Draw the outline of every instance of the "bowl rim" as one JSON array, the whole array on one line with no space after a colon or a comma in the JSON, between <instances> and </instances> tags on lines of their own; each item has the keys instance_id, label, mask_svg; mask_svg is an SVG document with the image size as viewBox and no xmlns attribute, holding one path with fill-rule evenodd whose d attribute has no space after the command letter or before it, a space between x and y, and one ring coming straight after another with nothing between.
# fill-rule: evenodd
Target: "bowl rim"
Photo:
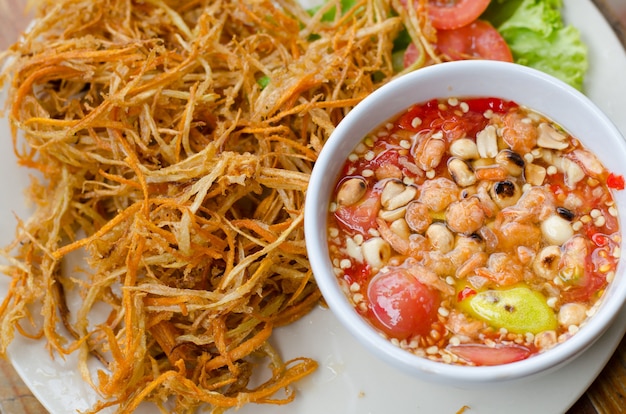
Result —
<instances>
[{"instance_id":1,"label":"bowl rim","mask_svg":"<svg viewBox=\"0 0 626 414\"><path fill-rule=\"evenodd\" d=\"M400 105L398 101L407 102L406 98L398 100L408 88L419 84L428 86L429 82L451 79L461 73L475 77L488 74L508 77L516 76L538 84L546 93L547 99L555 95L566 98L585 110L604 128L604 132L613 143L620 147L620 153L626 154L626 141L615 125L586 95L563 82L541 71L513 63L477 60L468 60L443 63L419 69L395 79L384 85L366 97L343 118L322 148L311 174L305 202L304 219L305 242L314 276L329 308L345 328L370 351L395 366L411 374L432 379L435 373L438 380L466 383L481 383L526 377L541 372L546 372L571 360L594 343L610 325L626 301L626 288L620 290L613 288L617 283L611 284L598 311L578 333L549 351L518 362L493 366L462 366L432 361L401 349L382 336L356 312L341 289L330 264L326 242L326 214L331 192L326 190L336 183L337 176L328 172L341 169L342 160L337 167L336 154L348 154L363 137L355 138L355 129L369 131L391 117L383 115L374 119L369 115L373 107L384 112L395 105L403 106L395 114L407 109L411 104ZM449 87L441 90L441 95L430 98L444 98L452 96L469 95L455 93L459 88ZM623 265L620 260L616 274L622 274L619 285L626 287ZM510 90L498 95L513 100ZM562 119L555 119L547 116L567 128ZM620 233L624 234L622 226L626 220L620 220ZM416 99L413 103L423 102L427 99ZM605 300L610 290L611 301ZM351 134L352 138L345 141L344 137ZM487 97L487 94L468 94ZM387 102L386 108L381 106L381 102ZM620 209L620 217L625 214Z\"/></svg>"}]
</instances>

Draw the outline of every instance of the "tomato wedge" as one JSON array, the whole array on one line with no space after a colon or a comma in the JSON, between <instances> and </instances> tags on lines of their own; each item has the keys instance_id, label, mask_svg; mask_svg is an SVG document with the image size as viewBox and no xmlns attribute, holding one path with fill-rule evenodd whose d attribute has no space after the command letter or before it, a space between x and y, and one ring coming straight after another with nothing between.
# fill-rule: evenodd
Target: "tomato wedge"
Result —
<instances>
[{"instance_id":1,"label":"tomato wedge","mask_svg":"<svg viewBox=\"0 0 626 414\"><path fill-rule=\"evenodd\" d=\"M461 344L463 345L449 346L447 349L462 358L475 364L484 366L499 365L515 362L528 358L532 352L529 349L520 345L496 345L495 347L479 344Z\"/></svg>"},{"instance_id":2,"label":"tomato wedge","mask_svg":"<svg viewBox=\"0 0 626 414\"><path fill-rule=\"evenodd\" d=\"M431 20L431 25L437 29L448 30L459 28L469 24L475 20L485 11L491 0L428 0L428 14Z\"/></svg>"},{"instance_id":3,"label":"tomato wedge","mask_svg":"<svg viewBox=\"0 0 626 414\"><path fill-rule=\"evenodd\" d=\"M359 203L349 206L341 206L336 210L335 215L338 222L348 231L360 233L365 235L370 228L375 228L377 215L380 209L380 192L370 190Z\"/></svg>"},{"instance_id":4,"label":"tomato wedge","mask_svg":"<svg viewBox=\"0 0 626 414\"><path fill-rule=\"evenodd\" d=\"M379 273L369 284L367 294L371 310L380 329L391 336L398 339L405 339L414 334L426 334L430 331L432 323L436 320L440 301L439 293L418 281L416 277L404 270L396 270L385 273Z\"/></svg>"},{"instance_id":5,"label":"tomato wedge","mask_svg":"<svg viewBox=\"0 0 626 414\"><path fill-rule=\"evenodd\" d=\"M513 58L511 51L505 41L500 34L489 22L478 20L467 25L457 29L449 30L439 30L437 33L437 47L440 53L445 55L452 60L480 59L493 60L512 62Z\"/></svg>"}]
</instances>

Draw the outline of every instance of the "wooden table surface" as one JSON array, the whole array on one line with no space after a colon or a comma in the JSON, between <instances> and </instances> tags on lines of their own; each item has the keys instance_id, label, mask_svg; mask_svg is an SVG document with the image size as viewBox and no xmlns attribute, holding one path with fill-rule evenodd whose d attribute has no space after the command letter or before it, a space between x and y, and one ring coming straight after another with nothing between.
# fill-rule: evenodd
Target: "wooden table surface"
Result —
<instances>
[{"instance_id":1,"label":"wooden table surface","mask_svg":"<svg viewBox=\"0 0 626 414\"><path fill-rule=\"evenodd\" d=\"M566 414L609 414L626 413L626 337L625 337L604 369L586 392L571 408ZM47 412L23 383L8 361L0 359L0 414L46 414ZM29 21L29 16L24 10L25 0L0 0L0 50L4 49L13 42ZM605 15L626 48L626 0L592 0Z\"/></svg>"}]
</instances>

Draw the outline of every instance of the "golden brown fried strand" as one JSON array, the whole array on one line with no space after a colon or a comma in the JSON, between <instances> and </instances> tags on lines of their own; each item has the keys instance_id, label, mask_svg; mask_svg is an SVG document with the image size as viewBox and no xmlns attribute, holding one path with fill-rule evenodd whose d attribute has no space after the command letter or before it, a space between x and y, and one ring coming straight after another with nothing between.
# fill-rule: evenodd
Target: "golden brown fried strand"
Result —
<instances>
[{"instance_id":1,"label":"golden brown fried strand","mask_svg":"<svg viewBox=\"0 0 626 414\"><path fill-rule=\"evenodd\" d=\"M250 402L280 404L294 399L290 384L315 370L316 362L304 357L285 363L268 342L274 327L290 324L310 311L321 298L307 262L302 221L308 179L319 150L342 117L365 96L393 77L392 43L407 18L419 27L411 29L416 41L425 41L423 23L402 11L399 18L388 1L363 0L347 13L337 12L333 21L323 20L324 13L341 3L335 0L311 15L294 1L176 0L41 0L37 7L38 17L29 33L0 58L7 65L1 79L8 89L8 112L17 162L40 173L28 190L35 207L32 217L18 223L15 241L2 252L10 263L1 270L12 278L8 295L0 306L0 353L4 354L16 331L31 338L45 337L53 354L79 353L81 373L104 398L91 412L115 405L119 413L133 411L142 401L151 401L171 412L190 413L203 405L217 413ZM260 359L269 364L271 376L255 389L247 385ZM94 376L88 369L88 357L95 356L105 364ZM75 254L85 255L88 266L66 268ZM273 396L285 389L284 399ZM74 334L64 335L63 324Z\"/></svg>"}]
</instances>

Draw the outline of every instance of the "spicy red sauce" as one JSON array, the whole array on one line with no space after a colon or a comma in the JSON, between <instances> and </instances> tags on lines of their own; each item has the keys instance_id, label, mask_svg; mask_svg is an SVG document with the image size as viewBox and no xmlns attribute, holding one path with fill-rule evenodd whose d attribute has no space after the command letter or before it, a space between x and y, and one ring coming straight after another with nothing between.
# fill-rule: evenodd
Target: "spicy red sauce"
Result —
<instances>
[{"instance_id":1,"label":"spicy red sauce","mask_svg":"<svg viewBox=\"0 0 626 414\"><path fill-rule=\"evenodd\" d=\"M624 189L624 179L607 171L596 157L558 125L540 114L510 101L490 97L484 98L433 100L412 107L365 137L346 161L337 185L329 217L329 246L336 271L356 309L389 338L411 352L448 363L486 365L506 363L525 358L549 348L575 334L599 300L616 269L621 241L617 212L611 191Z\"/></svg>"}]
</instances>

